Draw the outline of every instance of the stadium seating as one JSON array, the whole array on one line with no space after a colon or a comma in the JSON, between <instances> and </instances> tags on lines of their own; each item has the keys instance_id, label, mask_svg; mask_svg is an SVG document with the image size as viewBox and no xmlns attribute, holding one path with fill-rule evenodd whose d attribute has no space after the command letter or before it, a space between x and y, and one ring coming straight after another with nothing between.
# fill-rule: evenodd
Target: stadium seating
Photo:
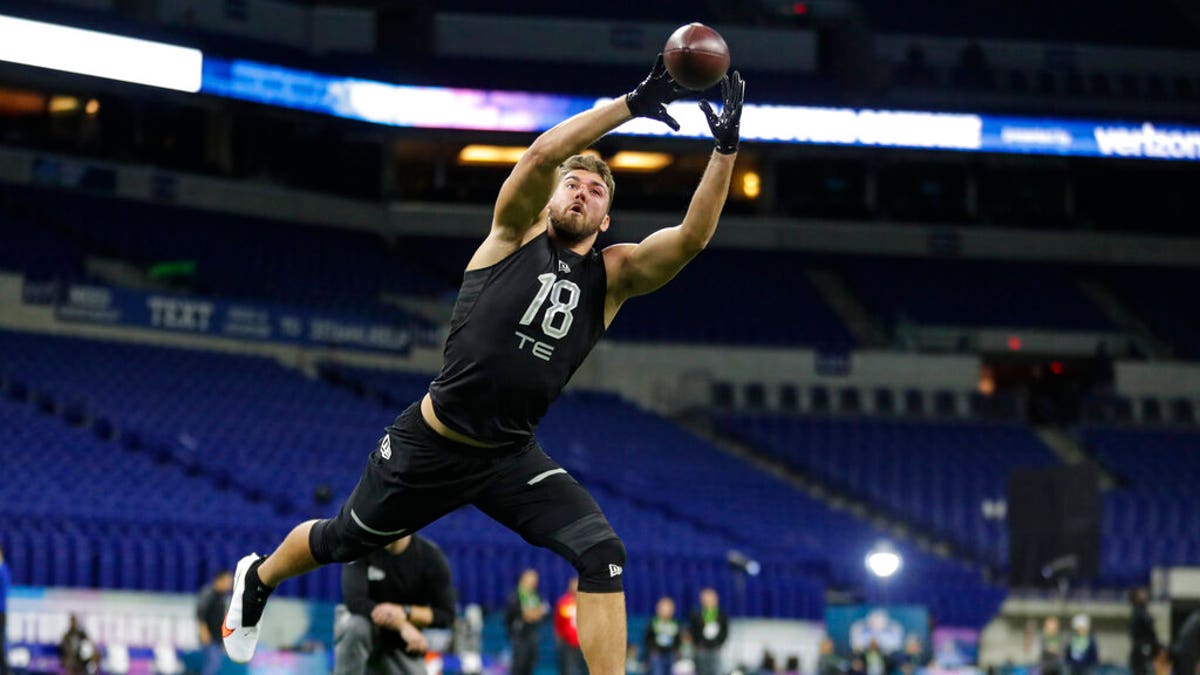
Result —
<instances>
[{"instance_id":1,"label":"stadium seating","mask_svg":"<svg viewBox=\"0 0 1200 675\"><path fill-rule=\"evenodd\" d=\"M16 411L4 418L25 431L11 436L27 458L19 464L27 489L6 492L5 514L22 525L12 532L8 547L27 556L62 554L70 564L43 566L40 558L23 559L17 570L42 570L22 583L92 584L104 587L189 590L216 567L190 567L179 573L186 557L196 555L216 565L229 564L250 549L264 550L301 518L329 515L336 504L314 502L314 488L327 484L338 501L350 491L380 431L398 411L276 365L269 359L114 343L0 332L0 368L8 391L24 401L6 405ZM710 530L658 503L635 501L597 485L597 494L636 554L629 568L631 607L646 613L667 581L693 592L709 581L733 594L724 554L731 544L723 529ZM501 603L520 569L531 565L546 570L548 581L562 587L571 570L549 552L534 549L472 508L448 516L428 531L454 558L463 597L493 606ZM747 610L770 615L817 616L821 612L823 585L811 572L815 561L803 566L786 557L763 560L768 569L783 570L746 592ZM57 447L70 446L101 464L80 464L79 473L55 479L57 465L33 460L63 454ZM337 597L336 579L324 572L294 586L290 592L328 599ZM88 545L52 545L46 533L79 531L95 537ZM37 441L47 428L72 437L46 446ZM419 391L427 377L407 376L407 395ZM110 443L94 435L99 428L116 428L117 439ZM207 505L215 503L229 509L216 511L221 527L215 526ZM43 489L42 485L76 485L75 492ZM67 413L72 410L80 429L67 428ZM107 510L94 508L101 497L112 506ZM156 571L162 567L177 570L170 577Z\"/></svg>"},{"instance_id":2,"label":"stadium seating","mask_svg":"<svg viewBox=\"0 0 1200 675\"><path fill-rule=\"evenodd\" d=\"M1147 267L1114 267L1096 270L1098 277L1112 289L1124 303L1142 319L1155 334L1172 345L1178 357L1190 359L1200 358L1200 320L1193 312L1179 311L1179 297L1183 289L1200 287L1200 269L1193 268Z\"/></svg>"},{"instance_id":3,"label":"stadium seating","mask_svg":"<svg viewBox=\"0 0 1200 675\"><path fill-rule=\"evenodd\" d=\"M75 280L84 278L81 252L79 246L62 234L53 230L18 203L13 201L12 190L0 187L0 231L4 232L4 245L0 247L0 270L20 271L32 279L68 279Z\"/></svg>"},{"instance_id":4,"label":"stadium seating","mask_svg":"<svg viewBox=\"0 0 1200 675\"><path fill-rule=\"evenodd\" d=\"M1056 461L1052 453L1025 427L1013 424L921 421L854 418L840 419L741 414L724 416L718 419L719 428L746 441L796 470L885 509L927 531L948 539L982 562L1004 561L1007 556L1005 531L1002 523L985 519L981 507L983 500L1004 498L1007 492L1006 476L1011 469L1052 465Z\"/></svg>"},{"instance_id":5,"label":"stadium seating","mask_svg":"<svg viewBox=\"0 0 1200 675\"><path fill-rule=\"evenodd\" d=\"M1200 502L1195 493L1195 486L1200 477L1200 432L1179 430L1088 427L1080 431L1080 439L1100 464L1110 471L1120 483L1120 488L1107 493L1104 498L1104 539L1102 545L1102 570L1106 580L1115 584L1145 583L1147 570L1153 566L1198 564L1200 559L1200 523L1193 516L1200 507Z\"/></svg>"},{"instance_id":6,"label":"stadium seating","mask_svg":"<svg viewBox=\"0 0 1200 675\"><path fill-rule=\"evenodd\" d=\"M229 299L255 300L332 312L412 319L398 309L379 304L379 294L390 291L433 295L450 289L410 265L400 264L387 241L375 234L348 230L313 227L154 204L135 202L46 190L29 190L14 198L21 209L47 225L37 230L28 227L21 248L22 256L79 262L81 253L125 260L147 271L155 263L179 261L195 262L195 276L175 281L182 290ZM51 225L62 234L48 235ZM0 254L0 267L8 261Z\"/></svg>"},{"instance_id":7,"label":"stadium seating","mask_svg":"<svg viewBox=\"0 0 1200 675\"><path fill-rule=\"evenodd\" d=\"M1196 35L1169 0L1155 0L1141 4L1137 13L1124 12L1119 5L1099 5L1082 0L1075 0L1039 5L1026 11L1015 11L1011 5L996 0L949 6L934 0L900 5L883 0L867 0L862 4L878 31L906 34L927 34L1092 43L1140 44L1162 48L1170 45L1183 47L1193 45Z\"/></svg>"},{"instance_id":8,"label":"stadium seating","mask_svg":"<svg viewBox=\"0 0 1200 675\"><path fill-rule=\"evenodd\" d=\"M670 283L653 294L628 301L610 328L609 335L618 340L776 346L807 346L842 352L854 346L854 339L805 275L804 259L794 253L711 249L695 259ZM744 282L750 273L757 280L753 285Z\"/></svg>"},{"instance_id":9,"label":"stadium seating","mask_svg":"<svg viewBox=\"0 0 1200 675\"><path fill-rule=\"evenodd\" d=\"M881 258L862 258L845 259L842 268L852 286L876 313L893 324L908 322L919 324L999 328L1044 328L1099 331L1116 330L1113 325L1094 304L1089 301L1060 268L1031 263Z\"/></svg>"}]
</instances>

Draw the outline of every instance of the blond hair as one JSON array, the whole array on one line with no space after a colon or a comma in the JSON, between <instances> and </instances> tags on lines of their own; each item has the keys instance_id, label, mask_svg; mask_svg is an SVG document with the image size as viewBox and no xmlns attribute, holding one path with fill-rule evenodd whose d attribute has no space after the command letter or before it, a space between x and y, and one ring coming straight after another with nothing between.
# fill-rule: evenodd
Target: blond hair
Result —
<instances>
[{"instance_id":1,"label":"blond hair","mask_svg":"<svg viewBox=\"0 0 1200 675\"><path fill-rule=\"evenodd\" d=\"M601 158L590 155L573 155L559 165L556 172L556 184L561 183L564 177L570 172L576 170L585 170L599 175L603 180L606 186L608 194L608 206L610 210L615 190L615 182L610 168Z\"/></svg>"}]
</instances>

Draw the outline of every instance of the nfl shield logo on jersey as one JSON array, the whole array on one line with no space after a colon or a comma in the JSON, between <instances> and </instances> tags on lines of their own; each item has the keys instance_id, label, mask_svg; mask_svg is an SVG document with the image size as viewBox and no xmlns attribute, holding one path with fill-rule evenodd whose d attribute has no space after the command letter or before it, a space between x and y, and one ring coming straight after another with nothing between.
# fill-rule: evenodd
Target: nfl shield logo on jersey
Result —
<instances>
[{"instance_id":1,"label":"nfl shield logo on jersey","mask_svg":"<svg viewBox=\"0 0 1200 675\"><path fill-rule=\"evenodd\" d=\"M386 435L381 439L379 446L379 452L381 457L385 460L389 460L391 456L390 437Z\"/></svg>"}]
</instances>

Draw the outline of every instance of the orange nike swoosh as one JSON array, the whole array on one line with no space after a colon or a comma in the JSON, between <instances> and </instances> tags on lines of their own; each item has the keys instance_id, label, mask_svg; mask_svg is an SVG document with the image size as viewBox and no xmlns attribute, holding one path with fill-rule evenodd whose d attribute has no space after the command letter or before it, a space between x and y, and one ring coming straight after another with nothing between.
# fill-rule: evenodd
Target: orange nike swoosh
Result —
<instances>
[{"instance_id":1,"label":"orange nike swoosh","mask_svg":"<svg viewBox=\"0 0 1200 675\"><path fill-rule=\"evenodd\" d=\"M227 638L231 636L235 631L235 629L228 628L224 620L222 623L222 634L223 638Z\"/></svg>"}]
</instances>

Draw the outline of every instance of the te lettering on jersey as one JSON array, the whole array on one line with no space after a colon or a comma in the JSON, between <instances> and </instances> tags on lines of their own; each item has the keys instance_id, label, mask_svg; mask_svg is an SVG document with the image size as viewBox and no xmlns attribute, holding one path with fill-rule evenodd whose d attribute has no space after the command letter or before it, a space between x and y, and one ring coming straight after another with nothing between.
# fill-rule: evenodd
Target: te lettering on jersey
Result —
<instances>
[{"instance_id":1,"label":"te lettering on jersey","mask_svg":"<svg viewBox=\"0 0 1200 675\"><path fill-rule=\"evenodd\" d=\"M530 352L536 357L545 361L549 361L554 349L553 345L540 341L519 331L514 334L519 338L518 350L523 350L529 345Z\"/></svg>"}]
</instances>

